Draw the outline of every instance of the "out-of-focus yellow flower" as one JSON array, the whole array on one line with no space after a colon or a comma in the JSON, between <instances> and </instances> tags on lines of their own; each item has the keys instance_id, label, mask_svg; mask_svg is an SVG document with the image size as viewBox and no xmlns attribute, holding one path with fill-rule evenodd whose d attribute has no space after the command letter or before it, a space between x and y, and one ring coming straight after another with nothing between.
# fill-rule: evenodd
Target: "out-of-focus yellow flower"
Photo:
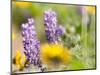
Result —
<instances>
[{"instance_id":1,"label":"out-of-focus yellow flower","mask_svg":"<svg viewBox=\"0 0 100 75\"><path fill-rule=\"evenodd\" d=\"M33 4L30 2L15 2L16 6L23 7L31 6Z\"/></svg>"},{"instance_id":2,"label":"out-of-focus yellow flower","mask_svg":"<svg viewBox=\"0 0 100 75\"><path fill-rule=\"evenodd\" d=\"M89 13L91 14L95 14L96 10L96 7L94 6L84 6L85 10Z\"/></svg>"},{"instance_id":3,"label":"out-of-focus yellow flower","mask_svg":"<svg viewBox=\"0 0 100 75\"><path fill-rule=\"evenodd\" d=\"M18 69L19 70L23 68L26 61L26 57L23 53L22 55L21 53L18 49L14 58L14 63Z\"/></svg>"},{"instance_id":4,"label":"out-of-focus yellow flower","mask_svg":"<svg viewBox=\"0 0 100 75\"><path fill-rule=\"evenodd\" d=\"M12 40L15 40L15 35L16 34L12 33Z\"/></svg>"},{"instance_id":5,"label":"out-of-focus yellow flower","mask_svg":"<svg viewBox=\"0 0 100 75\"><path fill-rule=\"evenodd\" d=\"M71 59L71 54L68 49L63 47L62 45L58 44L45 44L41 46L40 56L41 58L42 63L48 66L52 66L55 67L53 66L67 65Z\"/></svg>"}]
</instances>

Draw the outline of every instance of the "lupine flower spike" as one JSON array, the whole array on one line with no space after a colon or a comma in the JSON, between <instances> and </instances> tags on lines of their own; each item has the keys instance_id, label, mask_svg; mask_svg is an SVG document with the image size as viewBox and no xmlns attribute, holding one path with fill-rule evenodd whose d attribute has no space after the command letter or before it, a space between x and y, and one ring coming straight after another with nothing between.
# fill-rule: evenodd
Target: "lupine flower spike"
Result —
<instances>
[{"instance_id":1,"label":"lupine flower spike","mask_svg":"<svg viewBox=\"0 0 100 75\"><path fill-rule=\"evenodd\" d=\"M39 51L40 53L40 41L38 41L35 30L34 23L34 19L32 18L28 18L28 23L24 24L21 25L22 29L22 35L24 48L24 52L27 57L27 61L31 64L33 64L38 67L42 70L42 66L40 60Z\"/></svg>"},{"instance_id":2,"label":"lupine flower spike","mask_svg":"<svg viewBox=\"0 0 100 75\"><path fill-rule=\"evenodd\" d=\"M57 14L53 11L50 9L46 11L45 10L44 15L45 29L47 39L49 43L53 43L54 44L59 42L60 41L62 40L59 38L63 33L64 31L65 33L64 29L65 30L61 25L60 27L57 23L57 17L56 19ZM63 28L63 31L62 29Z\"/></svg>"}]
</instances>

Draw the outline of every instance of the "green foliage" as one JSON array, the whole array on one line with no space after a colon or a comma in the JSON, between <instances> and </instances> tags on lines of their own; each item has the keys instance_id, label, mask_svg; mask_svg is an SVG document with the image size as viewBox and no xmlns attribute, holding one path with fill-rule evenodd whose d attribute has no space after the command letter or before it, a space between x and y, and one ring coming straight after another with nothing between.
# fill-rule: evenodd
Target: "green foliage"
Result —
<instances>
[{"instance_id":1,"label":"green foliage","mask_svg":"<svg viewBox=\"0 0 100 75\"><path fill-rule=\"evenodd\" d=\"M72 60L70 64L71 64L70 67L71 65L70 70L76 70L85 69L85 66L83 62L75 58L73 59Z\"/></svg>"}]
</instances>

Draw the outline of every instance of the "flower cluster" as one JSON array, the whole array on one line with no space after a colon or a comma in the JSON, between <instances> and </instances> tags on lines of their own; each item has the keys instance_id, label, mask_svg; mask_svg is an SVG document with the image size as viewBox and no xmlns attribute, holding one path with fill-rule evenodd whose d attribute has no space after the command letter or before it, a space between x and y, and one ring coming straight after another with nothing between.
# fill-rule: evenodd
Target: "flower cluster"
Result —
<instances>
[{"instance_id":1,"label":"flower cluster","mask_svg":"<svg viewBox=\"0 0 100 75\"><path fill-rule=\"evenodd\" d=\"M45 29L46 35L48 42L52 43L56 43L60 41L59 35L60 37L65 31L63 30L65 30L62 26L58 26L57 24L57 20L56 16L57 16L55 12L50 9L46 11L45 10L44 15Z\"/></svg>"},{"instance_id":2,"label":"flower cluster","mask_svg":"<svg viewBox=\"0 0 100 75\"><path fill-rule=\"evenodd\" d=\"M26 55L28 64L33 64L39 68L42 70L40 71L44 71L46 69L42 67L42 65L40 55L40 42L37 38L37 36L34 25L34 19L32 18L28 18L28 22L24 24L21 25L22 31L22 36L24 48L24 54ZM56 43L60 42L61 39L60 38L61 35L65 33L65 29L60 25L57 25L56 13L51 10L47 10L49 11L45 11L44 15L45 23L45 27L46 35L48 42L55 44Z\"/></svg>"},{"instance_id":3,"label":"flower cluster","mask_svg":"<svg viewBox=\"0 0 100 75\"><path fill-rule=\"evenodd\" d=\"M27 60L30 64L34 64L35 66L42 67L40 60L39 51L40 53L40 41L38 41L36 34L34 25L34 21L33 18L28 18L28 23L24 24L21 25L22 31L23 42L24 48L24 52L27 58Z\"/></svg>"}]
</instances>

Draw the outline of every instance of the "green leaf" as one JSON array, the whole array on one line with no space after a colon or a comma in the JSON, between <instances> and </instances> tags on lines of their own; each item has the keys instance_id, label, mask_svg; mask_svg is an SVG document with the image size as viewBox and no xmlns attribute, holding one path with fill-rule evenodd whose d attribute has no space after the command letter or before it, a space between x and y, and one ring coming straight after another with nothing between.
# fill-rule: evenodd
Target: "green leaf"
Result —
<instances>
[{"instance_id":1,"label":"green leaf","mask_svg":"<svg viewBox=\"0 0 100 75\"><path fill-rule=\"evenodd\" d=\"M85 66L83 62L77 59L73 59L71 63L70 69L72 70L76 70L85 69Z\"/></svg>"}]
</instances>

